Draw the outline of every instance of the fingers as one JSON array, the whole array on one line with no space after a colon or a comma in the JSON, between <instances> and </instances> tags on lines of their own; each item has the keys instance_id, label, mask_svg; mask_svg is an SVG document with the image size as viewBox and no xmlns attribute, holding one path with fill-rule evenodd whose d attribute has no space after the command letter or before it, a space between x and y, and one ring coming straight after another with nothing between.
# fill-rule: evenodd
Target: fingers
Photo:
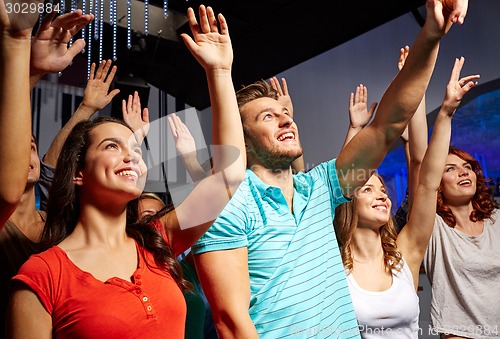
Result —
<instances>
[{"instance_id":1,"label":"fingers","mask_svg":"<svg viewBox=\"0 0 500 339\"><path fill-rule=\"evenodd\" d=\"M171 132L175 139L178 135L171 115L170 114L167 118L170 128ZM173 113L172 115L174 115Z\"/></svg>"},{"instance_id":2,"label":"fingers","mask_svg":"<svg viewBox=\"0 0 500 339\"><path fill-rule=\"evenodd\" d=\"M276 77L272 77L271 79L270 77L270 82L271 86L278 94L278 96L283 96L283 92L278 80Z\"/></svg>"},{"instance_id":3,"label":"fingers","mask_svg":"<svg viewBox=\"0 0 500 339\"><path fill-rule=\"evenodd\" d=\"M113 80L117 70L117 67L115 66L113 66L107 76L105 82L108 86L112 83ZM108 60L108 61L111 66L111 60Z\"/></svg>"},{"instance_id":4,"label":"fingers","mask_svg":"<svg viewBox=\"0 0 500 339\"><path fill-rule=\"evenodd\" d=\"M93 63L92 62L89 76L89 80L93 80L94 78L95 71L96 65L97 64Z\"/></svg>"},{"instance_id":5,"label":"fingers","mask_svg":"<svg viewBox=\"0 0 500 339\"><path fill-rule=\"evenodd\" d=\"M182 33L181 36L186 46L190 51L191 54L195 55L195 50L196 50L198 46L194 40L188 35L184 33Z\"/></svg>"},{"instance_id":6,"label":"fingers","mask_svg":"<svg viewBox=\"0 0 500 339\"><path fill-rule=\"evenodd\" d=\"M82 17L82 12L79 8L78 10L68 13L65 14L58 17L52 22L51 26L57 28L62 28L68 30L69 30L75 26L75 22L79 20L78 19Z\"/></svg>"},{"instance_id":7,"label":"fingers","mask_svg":"<svg viewBox=\"0 0 500 339\"><path fill-rule=\"evenodd\" d=\"M349 105L349 109L351 109L354 105L354 95L355 97L354 93L351 92L350 96Z\"/></svg>"},{"instance_id":8,"label":"fingers","mask_svg":"<svg viewBox=\"0 0 500 339\"><path fill-rule=\"evenodd\" d=\"M55 16L57 12L55 11L53 11L46 15L43 19L40 26L37 31L37 35L41 32L49 29L52 23L52 21Z\"/></svg>"},{"instance_id":9,"label":"fingers","mask_svg":"<svg viewBox=\"0 0 500 339\"><path fill-rule=\"evenodd\" d=\"M468 6L468 0L442 0L443 2L443 6L447 9L445 10L451 11L451 13L449 17L452 22L462 24L464 21L467 12Z\"/></svg>"},{"instance_id":10,"label":"fingers","mask_svg":"<svg viewBox=\"0 0 500 339\"><path fill-rule=\"evenodd\" d=\"M207 7L208 22L209 22L211 32L218 32L218 27L217 20L214 13L213 9L211 7Z\"/></svg>"},{"instance_id":11,"label":"fingers","mask_svg":"<svg viewBox=\"0 0 500 339\"><path fill-rule=\"evenodd\" d=\"M205 6L204 5L200 5L199 10L199 20L200 20L199 24L200 28L203 33L207 33L210 32L211 27L210 26L209 20L207 14L207 10Z\"/></svg>"},{"instance_id":12,"label":"fingers","mask_svg":"<svg viewBox=\"0 0 500 339\"><path fill-rule=\"evenodd\" d=\"M405 47L400 49L400 53L398 61L398 67L399 71L403 68L409 53L409 46L405 46Z\"/></svg>"},{"instance_id":13,"label":"fingers","mask_svg":"<svg viewBox=\"0 0 500 339\"><path fill-rule=\"evenodd\" d=\"M457 82L460 76L460 74L462 67L464 63L464 59L462 56L460 59L456 58L454 64L453 68L451 73L449 82L451 83L453 82Z\"/></svg>"},{"instance_id":14,"label":"fingers","mask_svg":"<svg viewBox=\"0 0 500 339\"><path fill-rule=\"evenodd\" d=\"M111 91L107 96L109 102L111 102L111 101L120 91L119 89L115 89Z\"/></svg>"},{"instance_id":15,"label":"fingers","mask_svg":"<svg viewBox=\"0 0 500 339\"><path fill-rule=\"evenodd\" d=\"M96 72L95 71L94 79L98 80L102 80L100 79L103 78L103 73L105 74L104 70L106 67L106 61L103 60L99 65L99 66ZM106 71L107 73L107 70Z\"/></svg>"},{"instance_id":16,"label":"fingers","mask_svg":"<svg viewBox=\"0 0 500 339\"><path fill-rule=\"evenodd\" d=\"M147 123L149 123L149 112L148 108L144 108L142 116L142 120Z\"/></svg>"},{"instance_id":17,"label":"fingers","mask_svg":"<svg viewBox=\"0 0 500 339\"><path fill-rule=\"evenodd\" d=\"M140 98L137 91L134 92L133 102L133 106L134 112L139 113L141 113L141 107Z\"/></svg>"},{"instance_id":18,"label":"fingers","mask_svg":"<svg viewBox=\"0 0 500 339\"><path fill-rule=\"evenodd\" d=\"M287 83L285 78L281 78L282 82L283 93L284 95L288 95L288 90Z\"/></svg>"},{"instance_id":19,"label":"fingers","mask_svg":"<svg viewBox=\"0 0 500 339\"><path fill-rule=\"evenodd\" d=\"M72 45L72 46L69 47L66 52L66 58L69 59L68 65L71 60L78 54L85 48L86 44L84 40L83 39L79 39L75 41L74 41Z\"/></svg>"},{"instance_id":20,"label":"fingers","mask_svg":"<svg viewBox=\"0 0 500 339\"><path fill-rule=\"evenodd\" d=\"M125 119L127 112L127 104L125 100L123 98L122 103L122 112L124 119Z\"/></svg>"},{"instance_id":21,"label":"fingers","mask_svg":"<svg viewBox=\"0 0 500 339\"><path fill-rule=\"evenodd\" d=\"M193 35L200 33L200 28L196 19L196 17L194 11L190 6L187 11L187 15L190 28Z\"/></svg>"},{"instance_id":22,"label":"fingers","mask_svg":"<svg viewBox=\"0 0 500 339\"><path fill-rule=\"evenodd\" d=\"M219 14L218 17L220 25L220 33L223 35L229 35L229 31L226 19L225 18L222 14Z\"/></svg>"},{"instance_id":23,"label":"fingers","mask_svg":"<svg viewBox=\"0 0 500 339\"><path fill-rule=\"evenodd\" d=\"M75 22L74 27L72 27L69 31L71 35L72 36L73 36L77 33L84 27L92 21L93 21L94 17L92 14L86 14L79 18L78 21Z\"/></svg>"}]
</instances>

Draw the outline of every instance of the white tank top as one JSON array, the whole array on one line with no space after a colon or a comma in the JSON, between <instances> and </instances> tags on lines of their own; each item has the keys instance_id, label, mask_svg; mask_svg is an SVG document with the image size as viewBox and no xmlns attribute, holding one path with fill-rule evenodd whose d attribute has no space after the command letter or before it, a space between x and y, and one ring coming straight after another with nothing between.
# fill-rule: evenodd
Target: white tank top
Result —
<instances>
[{"instance_id":1,"label":"white tank top","mask_svg":"<svg viewBox=\"0 0 500 339\"><path fill-rule=\"evenodd\" d=\"M381 292L373 292L362 289L356 282L352 274L348 274L347 278L350 292L355 312L358 320L361 337L366 339L391 337L394 338L418 338L419 328L418 322L419 318L419 299L416 293L411 272L406 264L402 259L402 268L400 272L393 272L392 284L390 288Z\"/></svg>"}]
</instances>

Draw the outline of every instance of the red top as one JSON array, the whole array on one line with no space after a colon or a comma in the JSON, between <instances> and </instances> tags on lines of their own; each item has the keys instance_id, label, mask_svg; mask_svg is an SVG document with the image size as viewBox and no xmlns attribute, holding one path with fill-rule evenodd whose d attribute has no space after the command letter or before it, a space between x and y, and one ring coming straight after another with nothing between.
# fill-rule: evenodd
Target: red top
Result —
<instances>
[{"instance_id":1,"label":"red top","mask_svg":"<svg viewBox=\"0 0 500 339\"><path fill-rule=\"evenodd\" d=\"M13 280L21 281L31 288L52 318L54 338L184 338L186 306L182 292L169 274L156 268L152 254L138 247L139 266L132 276L132 282L117 278L111 278L104 282L98 280L89 273L78 268L61 248L55 246L40 254L32 256L21 268ZM152 269L144 261L148 262Z\"/></svg>"}]
</instances>

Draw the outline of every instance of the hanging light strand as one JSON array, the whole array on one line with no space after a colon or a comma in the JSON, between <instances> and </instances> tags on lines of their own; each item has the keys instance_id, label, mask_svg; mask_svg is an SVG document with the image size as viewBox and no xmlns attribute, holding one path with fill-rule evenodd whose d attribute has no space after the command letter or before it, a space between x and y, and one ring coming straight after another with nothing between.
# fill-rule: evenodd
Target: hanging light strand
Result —
<instances>
[{"instance_id":1,"label":"hanging light strand","mask_svg":"<svg viewBox=\"0 0 500 339\"><path fill-rule=\"evenodd\" d=\"M149 0L144 0L144 33L147 37L148 34L149 26Z\"/></svg>"},{"instance_id":2,"label":"hanging light strand","mask_svg":"<svg viewBox=\"0 0 500 339\"><path fill-rule=\"evenodd\" d=\"M115 63L117 59L117 21L116 4L116 0L110 0L110 23L112 26L112 59Z\"/></svg>"},{"instance_id":3,"label":"hanging light strand","mask_svg":"<svg viewBox=\"0 0 500 339\"><path fill-rule=\"evenodd\" d=\"M82 28L81 33L81 37L85 42L86 36L86 31L87 27L86 26ZM86 0L82 0L82 13L84 14L88 13L85 11L87 10L86 5ZM81 52L82 54L85 53L85 47Z\"/></svg>"},{"instance_id":4,"label":"hanging light strand","mask_svg":"<svg viewBox=\"0 0 500 339\"><path fill-rule=\"evenodd\" d=\"M132 45L131 32L132 31L131 26L131 0L127 0L127 48L130 49L131 49Z\"/></svg>"},{"instance_id":5,"label":"hanging light strand","mask_svg":"<svg viewBox=\"0 0 500 339\"><path fill-rule=\"evenodd\" d=\"M94 40L96 40L96 42L99 38L100 18L100 8L101 8L100 4L100 0L95 0L94 13L95 22L94 31ZM101 0L103 1L105 0Z\"/></svg>"},{"instance_id":6,"label":"hanging light strand","mask_svg":"<svg viewBox=\"0 0 500 339\"><path fill-rule=\"evenodd\" d=\"M167 18L168 14L168 0L164 0L163 3L163 14L165 19Z\"/></svg>"},{"instance_id":7,"label":"hanging light strand","mask_svg":"<svg viewBox=\"0 0 500 339\"><path fill-rule=\"evenodd\" d=\"M87 55L87 68L88 66L87 74L87 78L91 77L90 76L91 63L92 41L92 35L93 21L91 21L88 25L88 30ZM89 13L93 14L93 6L94 0L90 0L89 3Z\"/></svg>"},{"instance_id":8,"label":"hanging light strand","mask_svg":"<svg viewBox=\"0 0 500 339\"><path fill-rule=\"evenodd\" d=\"M104 0L103 0L101 1L100 2L100 8L99 12L100 16L100 22L99 20L100 25L99 32L99 64L100 64L103 58L103 40L104 20Z\"/></svg>"}]
</instances>

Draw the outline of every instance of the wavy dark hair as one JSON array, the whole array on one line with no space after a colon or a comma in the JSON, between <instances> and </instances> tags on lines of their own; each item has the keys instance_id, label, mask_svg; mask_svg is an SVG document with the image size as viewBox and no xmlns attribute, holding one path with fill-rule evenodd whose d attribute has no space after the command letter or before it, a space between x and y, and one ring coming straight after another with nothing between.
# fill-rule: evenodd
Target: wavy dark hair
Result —
<instances>
[{"instance_id":1,"label":"wavy dark hair","mask_svg":"<svg viewBox=\"0 0 500 339\"><path fill-rule=\"evenodd\" d=\"M498 206L493 197L492 191L487 183L479 163L472 155L464 151L454 147L450 147L448 154L456 155L456 156L470 164L477 178L476 183L476 191L472 199L473 210L468 218L474 222L487 219L491 217L494 211ZM437 196L437 214L441 216L448 226L452 227L456 227L456 219L451 210L446 204L441 182Z\"/></svg>"},{"instance_id":2,"label":"wavy dark hair","mask_svg":"<svg viewBox=\"0 0 500 339\"><path fill-rule=\"evenodd\" d=\"M353 235L358 223L358 219L356 211L357 207L357 200L355 194L351 201L337 206L335 212L334 225L338 243L340 250L344 266L351 272L353 268L353 260L351 248ZM396 240L397 238L397 231L394 225L392 218L389 218L388 223L380 227L379 230L381 237L381 242L384 254L385 267L390 270L401 271L401 262L402 257L401 253L397 248ZM374 174L382 183L384 187L386 185L383 179L379 174Z\"/></svg>"},{"instance_id":3,"label":"wavy dark hair","mask_svg":"<svg viewBox=\"0 0 500 339\"><path fill-rule=\"evenodd\" d=\"M41 235L40 250L44 251L58 244L70 235L76 227L80 214L80 203L79 190L73 180L74 174L85 166L85 159L88 148L92 141L91 133L94 128L105 123L115 123L123 125L132 130L123 120L107 117L99 117L91 121L82 121L75 126L64 143L58 161L53 181L49 193L49 200L47 210L47 220ZM149 218L137 221L138 198L127 203L127 222L126 229L127 235L135 240L139 246L152 253L156 264L160 269L170 274L180 288L184 291L189 286L183 278L180 266L177 262L171 247L164 239L161 232L154 225L154 221L159 222L159 217L173 210L172 206L167 207L163 213L154 218Z\"/></svg>"}]
</instances>

